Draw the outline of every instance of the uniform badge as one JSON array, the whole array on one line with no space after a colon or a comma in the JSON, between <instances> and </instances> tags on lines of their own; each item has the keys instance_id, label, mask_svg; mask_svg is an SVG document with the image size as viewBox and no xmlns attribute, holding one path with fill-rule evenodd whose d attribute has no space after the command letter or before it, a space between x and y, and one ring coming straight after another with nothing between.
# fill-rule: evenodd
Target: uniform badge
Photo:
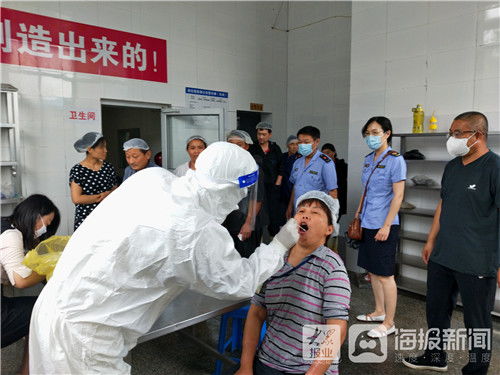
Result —
<instances>
[{"instance_id":1,"label":"uniform badge","mask_svg":"<svg viewBox=\"0 0 500 375\"><path fill-rule=\"evenodd\" d=\"M318 175L318 172L317 171L309 170L309 173L314 175Z\"/></svg>"}]
</instances>

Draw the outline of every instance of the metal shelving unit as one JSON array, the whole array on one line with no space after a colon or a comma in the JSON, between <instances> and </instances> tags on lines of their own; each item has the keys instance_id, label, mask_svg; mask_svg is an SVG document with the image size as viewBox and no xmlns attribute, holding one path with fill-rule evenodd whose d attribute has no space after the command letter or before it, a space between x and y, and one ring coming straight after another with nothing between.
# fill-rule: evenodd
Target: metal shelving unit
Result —
<instances>
[{"instance_id":1,"label":"metal shelving unit","mask_svg":"<svg viewBox=\"0 0 500 375\"><path fill-rule=\"evenodd\" d=\"M5 215L5 211L9 211L8 206L14 205L18 203L22 200L22 188L20 158L20 139L19 122L18 99L18 89L10 85L1 83L0 99L1 107L0 134L1 148L0 169L1 173L0 202L2 206L2 214Z\"/></svg>"},{"instance_id":2,"label":"metal shelving unit","mask_svg":"<svg viewBox=\"0 0 500 375\"><path fill-rule=\"evenodd\" d=\"M426 281L411 277L407 274L402 272L402 266L410 267L418 272L426 272L427 266L423 261L419 255L406 253L403 244L407 241L419 243L422 246L426 242L428 233L423 233L405 229L405 218L413 216L420 218L430 224L434 216L434 209L421 208L417 207L412 209L402 209L399 211L401 228L400 237L401 242L398 255L398 261L397 284L399 289L404 290L423 295L425 295L427 290ZM401 154L407 151L408 138L424 138L423 144L425 147L425 139L440 137L445 140L447 133L443 132L437 133L403 133L395 134L392 136L400 138L400 150ZM442 159L442 156L439 158L420 160L406 160L408 169L425 165L431 169L443 171L446 164L449 160ZM432 186L412 185L406 185L406 189L429 192L428 199L439 198L432 191L438 192L442 187L436 184ZM497 292L497 297L492 315L500 316L500 300ZM489 138L500 135L500 131L488 132ZM430 205L434 207L437 205L437 200ZM461 306L460 296L457 302Z\"/></svg>"}]
</instances>

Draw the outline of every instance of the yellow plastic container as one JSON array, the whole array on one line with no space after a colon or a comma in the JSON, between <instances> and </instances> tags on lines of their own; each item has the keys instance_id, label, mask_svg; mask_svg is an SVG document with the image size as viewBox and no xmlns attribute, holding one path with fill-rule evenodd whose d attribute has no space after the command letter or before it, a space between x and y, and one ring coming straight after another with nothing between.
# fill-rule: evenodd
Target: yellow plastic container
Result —
<instances>
[{"instance_id":1,"label":"yellow plastic container","mask_svg":"<svg viewBox=\"0 0 500 375\"><path fill-rule=\"evenodd\" d=\"M438 124L437 119L434 115L434 111L433 113L429 120L429 132L437 132L438 128Z\"/></svg>"},{"instance_id":2,"label":"yellow plastic container","mask_svg":"<svg viewBox=\"0 0 500 375\"><path fill-rule=\"evenodd\" d=\"M424 131L424 125L423 127L424 121L424 111L421 105L417 104L416 108L412 108L413 116L413 125L412 132L415 133L423 133Z\"/></svg>"}]
</instances>

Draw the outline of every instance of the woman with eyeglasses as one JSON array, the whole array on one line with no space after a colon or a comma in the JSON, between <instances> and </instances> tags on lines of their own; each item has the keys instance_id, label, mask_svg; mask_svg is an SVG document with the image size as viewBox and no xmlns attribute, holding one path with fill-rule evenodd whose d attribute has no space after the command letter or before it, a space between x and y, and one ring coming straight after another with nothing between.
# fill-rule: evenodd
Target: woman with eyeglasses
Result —
<instances>
[{"instance_id":1,"label":"woman with eyeglasses","mask_svg":"<svg viewBox=\"0 0 500 375\"><path fill-rule=\"evenodd\" d=\"M60 222L60 214L58 209L50 199L43 195L36 194L30 196L15 207L12 215L2 222L2 232L0 236L0 268L2 285L1 308L2 319L1 324L1 348L5 347L28 335L31 313L37 297L32 296L20 297L4 297L3 285L10 285L17 288L26 288L35 285L44 280L45 276L39 275L22 264L26 252L34 248L43 240L55 234ZM22 367L20 373L28 374L28 340L26 340Z\"/></svg>"},{"instance_id":2,"label":"woman with eyeglasses","mask_svg":"<svg viewBox=\"0 0 500 375\"><path fill-rule=\"evenodd\" d=\"M381 324L368 332L369 337L380 338L395 332L394 318L396 309L397 297L397 288L394 277L395 269L396 252L399 241L399 222L398 213L403 199L406 176L406 164L402 156L397 152L391 149L390 144L392 136L392 126L388 117L371 117L363 127L361 132L368 147L373 151L365 157L362 172L363 193L358 206L355 216L360 218L363 233L358 256L358 266L367 270L370 276L375 302L375 311L357 316L358 320L369 322L380 322Z\"/></svg>"}]
</instances>

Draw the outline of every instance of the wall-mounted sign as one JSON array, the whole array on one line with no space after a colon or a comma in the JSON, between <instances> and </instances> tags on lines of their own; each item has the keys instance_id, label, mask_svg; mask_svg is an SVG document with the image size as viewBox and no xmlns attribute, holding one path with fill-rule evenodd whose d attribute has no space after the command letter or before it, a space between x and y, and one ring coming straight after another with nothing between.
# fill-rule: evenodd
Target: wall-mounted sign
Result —
<instances>
[{"instance_id":1,"label":"wall-mounted sign","mask_svg":"<svg viewBox=\"0 0 500 375\"><path fill-rule=\"evenodd\" d=\"M200 108L223 108L227 109L229 100L228 96L228 92L217 91L213 90L202 89L189 87L185 87L185 91L186 107L191 109Z\"/></svg>"},{"instance_id":2,"label":"wall-mounted sign","mask_svg":"<svg viewBox=\"0 0 500 375\"><path fill-rule=\"evenodd\" d=\"M2 63L54 69L76 72L96 74L160 82L167 82L167 49L166 40L105 28L23 12L1 7L0 40L0 59Z\"/></svg>"},{"instance_id":3,"label":"wall-mounted sign","mask_svg":"<svg viewBox=\"0 0 500 375\"><path fill-rule=\"evenodd\" d=\"M93 109L85 109L81 108L65 107L65 118L71 122L80 123L88 123L86 124L94 123L98 123L100 113L99 110Z\"/></svg>"},{"instance_id":4,"label":"wall-mounted sign","mask_svg":"<svg viewBox=\"0 0 500 375\"><path fill-rule=\"evenodd\" d=\"M257 103L250 103L250 110L261 111L263 111L263 104Z\"/></svg>"}]
</instances>

